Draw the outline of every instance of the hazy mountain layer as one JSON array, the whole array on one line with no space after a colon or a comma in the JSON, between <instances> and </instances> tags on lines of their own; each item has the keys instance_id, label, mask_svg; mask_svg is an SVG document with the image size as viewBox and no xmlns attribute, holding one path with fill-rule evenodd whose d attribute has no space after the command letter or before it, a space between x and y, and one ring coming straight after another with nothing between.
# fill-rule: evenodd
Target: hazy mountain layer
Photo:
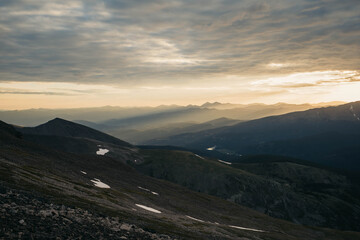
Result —
<instances>
[{"instance_id":1,"label":"hazy mountain layer","mask_svg":"<svg viewBox=\"0 0 360 240\"><path fill-rule=\"evenodd\" d=\"M104 130L107 132L115 136L120 137L125 140L134 144L140 144L145 143L150 140L156 138L165 138L169 136L184 133L197 132L205 130L212 129L225 126L230 126L242 121L238 120L224 118L220 118L214 120L202 123L186 122L169 124L160 127L141 130L141 129L124 128L110 129Z\"/></svg>"},{"instance_id":2,"label":"hazy mountain layer","mask_svg":"<svg viewBox=\"0 0 360 240\"><path fill-rule=\"evenodd\" d=\"M80 120L92 122L97 124L112 119L121 119L138 117L149 118L153 115L169 112L169 116L179 111L193 110L196 109L199 111L206 110L200 119L191 119L191 122L198 122L198 123L224 117L243 120L256 118L295 111L310 109L317 105L304 104L300 105L280 103L272 105L258 104L240 105L242 104L212 103L207 103L201 106L192 105L186 106L166 105L155 107L113 107L109 106L93 108L59 109L36 109L20 110L0 111L0 119L6 122L22 126L35 126L55 118L62 118L70 120ZM179 118L177 122L187 122L185 118L181 119L181 114L176 116ZM322 106L337 105L341 103L323 103ZM216 110L230 110L235 108L235 111L213 111ZM106 126L102 126L104 131ZM215 114L212 116L208 114Z\"/></svg>"},{"instance_id":3,"label":"hazy mountain layer","mask_svg":"<svg viewBox=\"0 0 360 240\"><path fill-rule=\"evenodd\" d=\"M134 117L127 118L113 119L106 121L100 123L107 126L108 126L107 131L118 129L130 128L139 130L156 128L176 123L192 122L199 123L205 122L221 118L227 118L241 120L249 120L267 116L280 114L312 108L312 106L308 104L299 105L279 103L274 105L256 104L240 106L236 105L232 108L228 109L228 108L223 109L218 107L220 105L216 103L214 107L208 106L209 107L197 106L190 106L162 112L146 114Z\"/></svg>"},{"instance_id":4,"label":"hazy mountain layer","mask_svg":"<svg viewBox=\"0 0 360 240\"><path fill-rule=\"evenodd\" d=\"M300 112L296 112L278 116L273 116L241 123L231 126L198 132L171 136L164 139L156 139L148 141L147 144L167 145L182 146L190 148L204 150L210 147L216 146L216 150L229 153L248 154L268 153L269 154L282 154L290 156L303 158L324 164L352 169L360 169L359 158L357 153L360 145L357 137L360 133L360 102L355 102L335 107L318 108Z\"/></svg>"}]
</instances>

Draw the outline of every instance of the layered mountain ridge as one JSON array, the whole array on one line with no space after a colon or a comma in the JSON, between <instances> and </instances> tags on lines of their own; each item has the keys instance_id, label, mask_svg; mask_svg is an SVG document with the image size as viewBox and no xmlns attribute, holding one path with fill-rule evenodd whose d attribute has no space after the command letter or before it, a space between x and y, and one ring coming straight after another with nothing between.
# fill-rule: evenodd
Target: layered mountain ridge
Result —
<instances>
[{"instance_id":1,"label":"layered mountain ridge","mask_svg":"<svg viewBox=\"0 0 360 240\"><path fill-rule=\"evenodd\" d=\"M345 161L353 163L343 166L349 169L359 169L360 164L356 164L359 160L357 153L360 145L360 102L355 102L333 107L319 108L303 111L290 113L283 115L273 116L239 123L232 126L219 128L193 133L188 133L176 135L161 139L148 140L146 144L157 145L168 145L179 146L202 150L215 146L216 150L228 153L235 153L243 155L250 154L272 154L283 155L300 158L336 167L342 167ZM308 147L312 145L318 146L314 148Z\"/></svg>"}]
</instances>

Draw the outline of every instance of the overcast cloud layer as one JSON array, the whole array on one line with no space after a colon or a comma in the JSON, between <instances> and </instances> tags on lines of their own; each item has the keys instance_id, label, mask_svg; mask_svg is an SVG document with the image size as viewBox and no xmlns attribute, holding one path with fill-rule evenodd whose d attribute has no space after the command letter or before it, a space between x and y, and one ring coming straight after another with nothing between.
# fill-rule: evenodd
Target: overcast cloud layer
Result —
<instances>
[{"instance_id":1,"label":"overcast cloud layer","mask_svg":"<svg viewBox=\"0 0 360 240\"><path fill-rule=\"evenodd\" d=\"M227 75L239 75L243 76L292 72L298 71L345 70L358 70L360 65L360 5L358 0L290 1L212 0L185 1L174 0L84 1L12 0L0 2L0 61L1 81L29 81L104 82L124 84L164 83L171 84L181 81L194 81L198 78L203 78ZM273 63L285 63L285 65L270 65Z\"/></svg>"},{"instance_id":2,"label":"overcast cloud layer","mask_svg":"<svg viewBox=\"0 0 360 240\"><path fill-rule=\"evenodd\" d=\"M272 86L272 80L258 81L265 78L286 76L297 73L333 71L330 75L337 75L339 71L348 71L345 76L331 77L330 83L359 82L360 50L360 0L269 0L265 1L243 0L130 0L126 1L120 0L53 1L45 0L0 0L0 82L63 82L111 85L117 87L151 87L200 85L235 81L239 84L248 83L250 87L267 84ZM283 89L291 87L305 87L328 83L319 79L311 82L290 83L284 86L279 84ZM2 89L1 94L15 92L15 90Z\"/></svg>"}]
</instances>

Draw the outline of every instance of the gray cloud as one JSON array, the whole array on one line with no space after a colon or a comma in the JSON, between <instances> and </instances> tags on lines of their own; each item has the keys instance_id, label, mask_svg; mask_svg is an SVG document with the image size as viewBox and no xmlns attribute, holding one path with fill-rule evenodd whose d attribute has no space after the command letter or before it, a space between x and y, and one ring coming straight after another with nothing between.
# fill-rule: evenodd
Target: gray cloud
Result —
<instances>
[{"instance_id":1,"label":"gray cloud","mask_svg":"<svg viewBox=\"0 0 360 240\"><path fill-rule=\"evenodd\" d=\"M43 0L18 1L3 1L0 5L0 81L45 81L91 83L124 85L179 84L195 82L227 75L254 76L283 74L305 71L317 71L333 69L344 70L359 70L360 62L360 4L358 0L336 0L298 1L272 0L268 1L202 0L197 1L183 0L162 0L148 1L144 0L64 1L51 2ZM265 66L272 62L294 63L289 67L278 69L270 69Z\"/></svg>"}]
</instances>

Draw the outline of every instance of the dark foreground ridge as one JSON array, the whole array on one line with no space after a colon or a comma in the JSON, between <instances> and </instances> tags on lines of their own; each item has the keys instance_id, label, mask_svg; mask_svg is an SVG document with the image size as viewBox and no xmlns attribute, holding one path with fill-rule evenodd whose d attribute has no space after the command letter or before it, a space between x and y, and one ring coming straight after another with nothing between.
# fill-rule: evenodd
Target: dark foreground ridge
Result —
<instances>
[{"instance_id":1,"label":"dark foreground ridge","mask_svg":"<svg viewBox=\"0 0 360 240\"><path fill-rule=\"evenodd\" d=\"M93 151L84 154L61 151L47 146L28 141L10 126L0 121L0 195L1 214L0 229L4 239L26 239L56 239L55 236L60 238L107 239L163 239L248 239L284 240L317 239L323 240L360 239L360 233L315 227L308 227L277 219L223 199L194 191L178 185L141 174L133 166L147 162L151 154L138 149L119 146L117 150L116 144L96 141L99 145L107 147L110 152L105 155L98 155ZM186 154L192 159L206 162L213 161L190 153L181 152L180 157ZM230 167L229 171L241 172L247 178L253 174ZM118 151L114 156L109 155L113 151ZM256 176L260 183L262 177ZM236 184L245 184L245 180ZM164 158L166 151L161 153ZM154 160L160 156L153 156Z\"/></svg>"}]
</instances>

